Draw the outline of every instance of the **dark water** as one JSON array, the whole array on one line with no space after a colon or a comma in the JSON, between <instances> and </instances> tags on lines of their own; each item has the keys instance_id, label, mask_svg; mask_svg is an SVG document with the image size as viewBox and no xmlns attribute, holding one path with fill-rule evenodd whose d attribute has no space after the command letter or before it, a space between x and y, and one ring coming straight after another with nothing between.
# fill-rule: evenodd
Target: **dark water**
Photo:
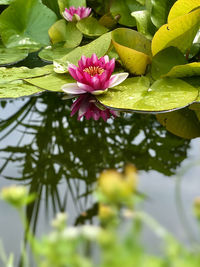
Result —
<instances>
[{"instance_id":1,"label":"dark water","mask_svg":"<svg viewBox=\"0 0 200 267\"><path fill-rule=\"evenodd\" d=\"M139 191L149 196L143 205L144 209L152 215L179 239L188 244L199 241L196 237L197 226L192 214L192 204L194 197L200 195L200 181L199 177L200 165L200 138L189 140L182 139L171 134L157 122L155 116L125 113L115 120L110 119L106 122L100 120L96 122L92 120L78 122L76 116L70 118L70 110L71 100L62 100L62 94L56 93L45 93L41 95L14 100L0 101L0 187L6 186L10 184L26 184L31 192L37 192L38 198L26 211L32 227L39 237L50 229L49 221L58 211L67 211L70 225L96 221L97 205L92 196L92 190L100 172L108 168L123 169L124 165L129 162L136 165L140 176ZM19 256L20 242L23 237L23 232L17 213L10 207L1 201L0 206L1 213L0 218L0 235L7 252L13 252ZM145 228L143 240L150 250L155 250L151 248L152 244L157 244L157 239ZM177 177L185 167L184 175L180 181Z\"/></svg>"}]
</instances>

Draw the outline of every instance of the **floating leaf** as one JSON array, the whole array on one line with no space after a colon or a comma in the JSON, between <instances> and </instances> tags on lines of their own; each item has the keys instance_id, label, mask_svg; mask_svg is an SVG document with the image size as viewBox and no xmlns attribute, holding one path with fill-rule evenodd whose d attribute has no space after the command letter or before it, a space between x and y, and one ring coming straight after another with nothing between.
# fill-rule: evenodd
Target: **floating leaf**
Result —
<instances>
[{"instance_id":1,"label":"floating leaf","mask_svg":"<svg viewBox=\"0 0 200 267\"><path fill-rule=\"evenodd\" d=\"M54 91L62 91L60 87L67 83L71 83L75 81L74 80L69 74L60 74L52 73L54 74L47 75L42 77L26 79L24 80L28 83L43 89L45 90Z\"/></svg>"},{"instance_id":2,"label":"floating leaf","mask_svg":"<svg viewBox=\"0 0 200 267\"><path fill-rule=\"evenodd\" d=\"M28 56L28 51L26 50L22 50L14 48L0 48L0 66L3 65L9 65L14 64L22 60Z\"/></svg>"},{"instance_id":3,"label":"floating leaf","mask_svg":"<svg viewBox=\"0 0 200 267\"><path fill-rule=\"evenodd\" d=\"M200 124L199 120L196 115L195 112L188 109L182 109L184 110L180 110L168 113L162 114L158 114L157 117L158 121L164 126L165 126L167 130L174 134L183 138L189 139L193 138L198 137L200 136Z\"/></svg>"},{"instance_id":4,"label":"floating leaf","mask_svg":"<svg viewBox=\"0 0 200 267\"><path fill-rule=\"evenodd\" d=\"M72 6L77 7L75 8L82 7L86 7L86 0L58 0L58 4L61 10L64 10L63 7L68 8Z\"/></svg>"},{"instance_id":5,"label":"floating leaf","mask_svg":"<svg viewBox=\"0 0 200 267\"><path fill-rule=\"evenodd\" d=\"M142 5L141 5L135 0L113 0L111 3L110 11L114 17L119 15L120 17L119 22L120 24L132 27L136 26L136 22L134 18L131 16L131 12L140 10L144 9Z\"/></svg>"},{"instance_id":6,"label":"floating leaf","mask_svg":"<svg viewBox=\"0 0 200 267\"><path fill-rule=\"evenodd\" d=\"M25 46L29 46L41 44L41 45L45 45L49 44L48 30L51 25L56 21L56 15L49 9L38 0L18 0L11 3L10 6L3 11L0 16L0 32L3 43L8 47Z\"/></svg>"},{"instance_id":7,"label":"floating leaf","mask_svg":"<svg viewBox=\"0 0 200 267\"><path fill-rule=\"evenodd\" d=\"M48 32L52 43L55 44L61 42L65 42L65 46L68 48L73 48L77 46L81 43L82 37L82 33L77 29L76 24L75 22L66 22L63 18L52 25Z\"/></svg>"},{"instance_id":8,"label":"floating leaf","mask_svg":"<svg viewBox=\"0 0 200 267\"><path fill-rule=\"evenodd\" d=\"M108 13L104 14L99 20L99 23L105 27L111 29L115 26L116 26L118 19L113 17L114 16L110 13Z\"/></svg>"},{"instance_id":9,"label":"floating leaf","mask_svg":"<svg viewBox=\"0 0 200 267\"><path fill-rule=\"evenodd\" d=\"M159 28L164 24L168 21L167 20L168 14L172 6L175 2L177 0L151 0L152 5L151 14L151 19L154 25L158 28Z\"/></svg>"},{"instance_id":10,"label":"floating leaf","mask_svg":"<svg viewBox=\"0 0 200 267\"><path fill-rule=\"evenodd\" d=\"M147 66L150 62L151 48L151 42L147 39L141 34L133 30L124 28L120 28L115 30L112 32L112 41L115 48L123 64L128 71L134 74L139 75L144 74Z\"/></svg>"},{"instance_id":11,"label":"floating leaf","mask_svg":"<svg viewBox=\"0 0 200 267\"><path fill-rule=\"evenodd\" d=\"M141 33L145 35L147 38L152 39L153 36L155 32L155 27L152 23L150 16L150 14L148 10L144 10L140 11L136 11L131 13L131 15L135 18L137 26L137 30Z\"/></svg>"},{"instance_id":12,"label":"floating leaf","mask_svg":"<svg viewBox=\"0 0 200 267\"><path fill-rule=\"evenodd\" d=\"M170 111L176 109L184 107L190 104L197 98L198 94L198 90L189 84L181 80L177 79L170 79L166 78L158 80L150 87L150 80L146 77L137 77L133 78L128 79L120 85L108 90L106 94L98 96L99 101L106 106L117 109L130 110L141 112L147 112L154 113Z\"/></svg>"},{"instance_id":13,"label":"floating leaf","mask_svg":"<svg viewBox=\"0 0 200 267\"><path fill-rule=\"evenodd\" d=\"M40 76L49 74L53 72L53 65L48 65L43 67L30 69L26 67L13 68L9 68L1 67L0 70L0 84L9 83L16 80L27 78Z\"/></svg>"},{"instance_id":14,"label":"floating leaf","mask_svg":"<svg viewBox=\"0 0 200 267\"><path fill-rule=\"evenodd\" d=\"M44 4L54 12L55 12L55 13L59 18L60 16L60 12L58 4L58 1L56 0L42 0L43 5Z\"/></svg>"},{"instance_id":15,"label":"floating leaf","mask_svg":"<svg viewBox=\"0 0 200 267\"><path fill-rule=\"evenodd\" d=\"M111 34L109 33L107 33L86 45L81 47L78 47L59 60L58 59L58 63L65 64L67 67L68 63L72 63L76 65L80 59L82 55L86 55L84 56L89 57L94 53L99 57L100 57L104 56L107 52L110 46L111 42Z\"/></svg>"},{"instance_id":16,"label":"floating leaf","mask_svg":"<svg viewBox=\"0 0 200 267\"><path fill-rule=\"evenodd\" d=\"M168 23L169 22L178 17L188 13L192 11L194 9L198 7L200 7L200 1L198 0L179 0L178 2L177 0L171 9L169 13L168 19Z\"/></svg>"},{"instance_id":17,"label":"floating leaf","mask_svg":"<svg viewBox=\"0 0 200 267\"><path fill-rule=\"evenodd\" d=\"M84 35L89 36L99 36L109 31L108 30L108 29L99 23L95 18L91 17L86 17L88 18L81 19L76 25L76 26Z\"/></svg>"},{"instance_id":18,"label":"floating leaf","mask_svg":"<svg viewBox=\"0 0 200 267\"><path fill-rule=\"evenodd\" d=\"M160 51L168 47L172 46L176 47L181 51L184 53L188 49L189 49L192 44L194 38L199 28L200 22L199 18L200 16L200 9L199 9L190 13L177 18L167 24L162 26L156 33L152 41L152 51L153 55L157 54Z\"/></svg>"},{"instance_id":19,"label":"floating leaf","mask_svg":"<svg viewBox=\"0 0 200 267\"><path fill-rule=\"evenodd\" d=\"M17 80L17 81L10 83L8 83L4 84L0 83L0 98L17 98L19 97L31 95L42 91L42 90L34 86L26 84L21 80Z\"/></svg>"},{"instance_id":20,"label":"floating leaf","mask_svg":"<svg viewBox=\"0 0 200 267\"><path fill-rule=\"evenodd\" d=\"M8 5L13 1L15 0L0 0L0 5Z\"/></svg>"},{"instance_id":21,"label":"floating leaf","mask_svg":"<svg viewBox=\"0 0 200 267\"><path fill-rule=\"evenodd\" d=\"M200 102L200 76L195 76L191 77L186 77L182 78L183 80L191 85L196 88L197 88L197 89L199 92L199 94L196 99L195 102Z\"/></svg>"},{"instance_id":22,"label":"floating leaf","mask_svg":"<svg viewBox=\"0 0 200 267\"><path fill-rule=\"evenodd\" d=\"M200 76L200 62L193 62L195 63L190 63L188 64L175 66L167 73L163 76L170 77L178 78L185 77Z\"/></svg>"},{"instance_id":23,"label":"floating leaf","mask_svg":"<svg viewBox=\"0 0 200 267\"><path fill-rule=\"evenodd\" d=\"M174 66L178 65L182 65L187 63L187 62L184 56L177 48L173 47L169 47L161 51L154 56L152 60L151 70L151 74L152 76L155 80L159 78L163 75L168 73Z\"/></svg>"},{"instance_id":24,"label":"floating leaf","mask_svg":"<svg viewBox=\"0 0 200 267\"><path fill-rule=\"evenodd\" d=\"M55 46L50 46L46 47L39 52L38 56L43 60L49 62L54 62L52 61L57 60L61 58L67 54L71 51L72 51L72 48L66 48L62 46L58 46L57 44L57 46L53 47Z\"/></svg>"}]
</instances>

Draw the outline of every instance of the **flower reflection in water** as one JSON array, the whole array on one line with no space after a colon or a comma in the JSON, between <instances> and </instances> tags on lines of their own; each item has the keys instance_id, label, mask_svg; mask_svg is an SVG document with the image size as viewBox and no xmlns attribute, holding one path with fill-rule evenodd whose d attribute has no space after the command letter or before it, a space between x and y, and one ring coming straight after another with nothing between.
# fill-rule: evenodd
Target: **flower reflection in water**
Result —
<instances>
[{"instance_id":1,"label":"flower reflection in water","mask_svg":"<svg viewBox=\"0 0 200 267\"><path fill-rule=\"evenodd\" d=\"M91 118L95 119L93 120L98 120L101 118L105 121L112 116L114 117L118 116L118 112L107 108L100 104L94 96L88 93L80 96L75 100L71 107L71 116L73 116L78 110L78 120L79 120L83 117L84 117L88 120Z\"/></svg>"}]
</instances>

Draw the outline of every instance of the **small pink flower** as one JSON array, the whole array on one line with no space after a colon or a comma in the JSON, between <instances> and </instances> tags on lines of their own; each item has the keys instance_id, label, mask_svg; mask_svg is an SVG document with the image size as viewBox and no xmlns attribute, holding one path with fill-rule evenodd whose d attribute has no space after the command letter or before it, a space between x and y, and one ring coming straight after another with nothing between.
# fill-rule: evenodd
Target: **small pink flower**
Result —
<instances>
[{"instance_id":1,"label":"small pink flower","mask_svg":"<svg viewBox=\"0 0 200 267\"><path fill-rule=\"evenodd\" d=\"M90 93L94 95L98 95L106 92L110 88L116 86L124 81L128 77L128 73L120 73L112 75L115 67L115 61L114 57L111 61L107 55L99 59L94 53L91 58L87 58L84 56L82 56L78 63L78 67L72 64L68 64L68 70L72 77L77 81L76 83L66 84L62 86L62 90L66 93L71 94L79 94Z\"/></svg>"},{"instance_id":2,"label":"small pink flower","mask_svg":"<svg viewBox=\"0 0 200 267\"><path fill-rule=\"evenodd\" d=\"M92 118L95 120L99 120L101 118L105 121L112 116L114 117L118 116L118 113L117 112L104 107L104 106L99 103L94 96L88 93L78 97L74 102L71 107L71 116L73 116L78 110L78 120L85 116L85 117L88 121L91 117Z\"/></svg>"},{"instance_id":3,"label":"small pink flower","mask_svg":"<svg viewBox=\"0 0 200 267\"><path fill-rule=\"evenodd\" d=\"M91 8L81 7L76 8L73 6L72 5L69 9L65 8L65 11L62 13L64 18L68 21L78 21L89 16L91 12Z\"/></svg>"}]
</instances>

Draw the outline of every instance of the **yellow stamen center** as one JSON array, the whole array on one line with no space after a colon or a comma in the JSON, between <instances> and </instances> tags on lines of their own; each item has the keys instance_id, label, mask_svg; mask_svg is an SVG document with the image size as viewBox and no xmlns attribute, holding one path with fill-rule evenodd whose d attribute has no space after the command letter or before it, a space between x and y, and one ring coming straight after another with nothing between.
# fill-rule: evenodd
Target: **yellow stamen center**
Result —
<instances>
[{"instance_id":1,"label":"yellow stamen center","mask_svg":"<svg viewBox=\"0 0 200 267\"><path fill-rule=\"evenodd\" d=\"M92 76L97 75L95 74L101 75L104 71L104 69L98 66L91 66L89 67L84 69L83 71L86 72Z\"/></svg>"}]
</instances>

